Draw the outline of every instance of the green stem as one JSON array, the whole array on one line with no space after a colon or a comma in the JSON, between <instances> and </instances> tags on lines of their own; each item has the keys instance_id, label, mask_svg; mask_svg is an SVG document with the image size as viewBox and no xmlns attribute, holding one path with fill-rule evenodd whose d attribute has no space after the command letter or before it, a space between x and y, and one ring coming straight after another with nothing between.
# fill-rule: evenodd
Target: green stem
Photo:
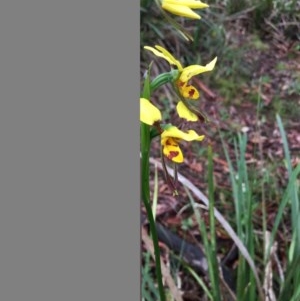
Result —
<instances>
[{"instance_id":1,"label":"green stem","mask_svg":"<svg viewBox=\"0 0 300 301\"><path fill-rule=\"evenodd\" d=\"M164 301L166 300L162 281L162 277L160 261L160 251L158 243L158 240L155 223L150 203L150 199L149 176L149 166L150 144L150 128L147 124L141 123L141 149L142 159L141 157L142 162L141 163L142 197L147 214L154 247L155 263L157 278L160 297L160 301Z\"/></svg>"},{"instance_id":2,"label":"green stem","mask_svg":"<svg viewBox=\"0 0 300 301\"><path fill-rule=\"evenodd\" d=\"M143 201L146 211L150 227L150 231L152 238L154 249L155 264L158 286L160 297L160 301L166 301L164 289L162 281L162 277L160 259L160 252L156 228L152 210L150 202L149 171L149 161L151 141L152 138L160 133L150 131L150 126L146 124L141 123L141 167L141 181L142 197ZM172 70L169 72L158 75L151 83L149 75L151 66L150 64L145 80L142 95L145 99L150 99L151 93L157 89L164 84L172 82L178 75L178 70Z\"/></svg>"}]
</instances>

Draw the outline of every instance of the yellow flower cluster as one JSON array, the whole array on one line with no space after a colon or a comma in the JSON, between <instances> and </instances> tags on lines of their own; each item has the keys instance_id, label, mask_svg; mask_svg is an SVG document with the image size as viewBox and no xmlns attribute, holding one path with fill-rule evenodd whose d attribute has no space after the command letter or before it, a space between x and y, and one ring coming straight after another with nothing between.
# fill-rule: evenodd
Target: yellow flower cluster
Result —
<instances>
[{"instance_id":1,"label":"yellow flower cluster","mask_svg":"<svg viewBox=\"0 0 300 301\"><path fill-rule=\"evenodd\" d=\"M149 50L157 56L162 58L168 61L170 65L175 65L179 72L179 76L175 83L182 97L194 100L196 100L199 98L200 94L196 87L189 84L190 79L194 76L199 74L213 70L217 61L217 56L211 62L204 66L198 65L191 65L184 68L182 65L172 54L162 47L156 44L155 48L147 46L143 47L148 50ZM187 108L185 104L180 100L177 105L177 111L180 117L185 119L189 121L197 121L198 119L197 115Z\"/></svg>"},{"instance_id":2,"label":"yellow flower cluster","mask_svg":"<svg viewBox=\"0 0 300 301\"><path fill-rule=\"evenodd\" d=\"M179 142L182 140L189 141L193 141L195 140L200 141L204 139L204 135L199 136L194 130L189 130L187 133L180 130L174 126L170 126L165 129L161 134L161 144L163 147L163 152L166 157L174 162L178 163L182 163L184 159L182 152L179 146ZM140 120L144 123L151 125L162 120L161 113L158 108L153 105L150 101L144 98L140 98Z\"/></svg>"},{"instance_id":3,"label":"yellow flower cluster","mask_svg":"<svg viewBox=\"0 0 300 301\"><path fill-rule=\"evenodd\" d=\"M156 44L154 47L146 46L143 48L150 51L156 56L164 59L172 66L176 67L178 72L178 76L173 83L177 91L179 99L176 107L179 117L183 118L189 121L198 121L199 119L198 115L187 105L186 99L192 100L196 100L199 98L200 94L196 87L195 87L188 82L196 75L213 70L217 61L217 57L204 66L198 65L192 65L185 67L168 51L164 48ZM172 125L166 127L160 132L163 154L169 159L176 163L181 163L185 160L179 145L180 141L202 141L205 136L203 135L198 135L193 129L185 132ZM193 9L200 9L208 7L208 5L197 0L161 0L161 7L165 10L176 15L196 19L200 19L200 16L193 11ZM149 125L159 125L162 120L162 115L158 108L153 105L148 98L140 98L140 121Z\"/></svg>"}]
</instances>

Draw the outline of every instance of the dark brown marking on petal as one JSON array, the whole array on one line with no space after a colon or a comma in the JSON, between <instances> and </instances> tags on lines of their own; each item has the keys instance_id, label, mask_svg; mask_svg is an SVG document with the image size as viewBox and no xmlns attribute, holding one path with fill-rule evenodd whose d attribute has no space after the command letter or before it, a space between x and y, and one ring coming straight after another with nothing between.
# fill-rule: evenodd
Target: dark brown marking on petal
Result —
<instances>
[{"instance_id":1,"label":"dark brown marking on petal","mask_svg":"<svg viewBox=\"0 0 300 301\"><path fill-rule=\"evenodd\" d=\"M184 82L178 81L178 86L180 87L182 87L186 84Z\"/></svg>"},{"instance_id":2,"label":"dark brown marking on petal","mask_svg":"<svg viewBox=\"0 0 300 301\"><path fill-rule=\"evenodd\" d=\"M179 152L177 151L170 151L167 157L168 157L168 159L172 160L173 158L178 156L179 154Z\"/></svg>"},{"instance_id":3,"label":"dark brown marking on petal","mask_svg":"<svg viewBox=\"0 0 300 301\"><path fill-rule=\"evenodd\" d=\"M190 97L193 97L195 93L195 89L190 89L188 94L189 94Z\"/></svg>"}]
</instances>

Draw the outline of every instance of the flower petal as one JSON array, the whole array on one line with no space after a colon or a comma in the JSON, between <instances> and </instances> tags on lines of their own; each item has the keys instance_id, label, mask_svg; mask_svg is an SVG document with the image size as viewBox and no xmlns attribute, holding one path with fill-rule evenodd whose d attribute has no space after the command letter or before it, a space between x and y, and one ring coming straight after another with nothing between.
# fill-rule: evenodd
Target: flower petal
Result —
<instances>
[{"instance_id":1,"label":"flower petal","mask_svg":"<svg viewBox=\"0 0 300 301\"><path fill-rule=\"evenodd\" d=\"M181 150L178 144L174 139L170 138L165 138L167 139L162 139L163 153L166 157L174 162L178 163L182 163L183 161L183 155Z\"/></svg>"},{"instance_id":2,"label":"flower petal","mask_svg":"<svg viewBox=\"0 0 300 301\"><path fill-rule=\"evenodd\" d=\"M199 98L200 95L197 89L193 86L186 83L185 83L178 81L178 83L177 84L180 92L183 97L186 98L195 100Z\"/></svg>"},{"instance_id":3,"label":"flower petal","mask_svg":"<svg viewBox=\"0 0 300 301\"><path fill-rule=\"evenodd\" d=\"M217 57L208 64L204 66L198 65L191 65L183 69L183 70L180 76L180 81L185 82L186 82L194 76L201 73L209 71L211 71L214 69L217 59Z\"/></svg>"},{"instance_id":4,"label":"flower petal","mask_svg":"<svg viewBox=\"0 0 300 301\"><path fill-rule=\"evenodd\" d=\"M198 116L189 110L182 101L179 101L176 107L179 117L186 119L188 121L192 121L194 122L199 120Z\"/></svg>"},{"instance_id":5,"label":"flower petal","mask_svg":"<svg viewBox=\"0 0 300 301\"><path fill-rule=\"evenodd\" d=\"M153 123L162 119L162 117L161 113L158 108L153 105L149 100L144 98L140 98L140 121L149 125L151 125L155 124Z\"/></svg>"},{"instance_id":6,"label":"flower petal","mask_svg":"<svg viewBox=\"0 0 300 301\"><path fill-rule=\"evenodd\" d=\"M164 9L175 15L181 16L193 19L201 19L201 17L190 8L186 6L183 5L171 4L167 2L163 2L162 7Z\"/></svg>"},{"instance_id":7,"label":"flower petal","mask_svg":"<svg viewBox=\"0 0 300 301\"><path fill-rule=\"evenodd\" d=\"M180 5L186 6L193 9L198 9L205 8L209 7L209 5L204 3L200 1L194 0L163 0L163 3L171 4Z\"/></svg>"},{"instance_id":8,"label":"flower petal","mask_svg":"<svg viewBox=\"0 0 300 301\"><path fill-rule=\"evenodd\" d=\"M176 65L179 70L182 71L183 69L183 68L180 62L174 58L174 56L165 49L162 47L158 45L156 45L155 48L148 46L144 46L144 49L152 51L156 56L163 58L168 61L170 65ZM158 50L154 49L157 48Z\"/></svg>"},{"instance_id":9,"label":"flower petal","mask_svg":"<svg viewBox=\"0 0 300 301\"><path fill-rule=\"evenodd\" d=\"M168 137L176 138L181 139L187 141L194 141L192 140L201 141L203 140L205 136L203 135L199 136L194 130L189 130L188 132L184 132L180 130L175 126L171 126L166 129L165 129L161 135L161 139Z\"/></svg>"}]
</instances>

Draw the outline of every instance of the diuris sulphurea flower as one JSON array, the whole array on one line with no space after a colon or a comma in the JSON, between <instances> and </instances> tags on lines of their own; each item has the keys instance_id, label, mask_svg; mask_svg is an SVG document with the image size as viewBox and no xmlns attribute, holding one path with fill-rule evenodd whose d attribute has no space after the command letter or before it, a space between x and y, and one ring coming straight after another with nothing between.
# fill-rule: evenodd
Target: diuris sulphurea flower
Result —
<instances>
[{"instance_id":1,"label":"diuris sulphurea flower","mask_svg":"<svg viewBox=\"0 0 300 301\"><path fill-rule=\"evenodd\" d=\"M177 80L176 79L176 84L181 94L184 98L194 99L194 100L198 99L200 94L197 89L193 86L188 84L189 81L192 77L205 72L212 71L214 68L217 61L217 56L211 62L204 66L200 65L191 65L184 68L181 63L168 51L159 45L155 45L155 48L148 46L143 47L150 51L159 57L163 58L168 61L170 65L175 65L179 72L179 76Z\"/></svg>"},{"instance_id":2,"label":"diuris sulphurea flower","mask_svg":"<svg viewBox=\"0 0 300 301\"><path fill-rule=\"evenodd\" d=\"M196 87L189 84L189 81L195 76L199 74L213 70L217 61L217 56L211 62L204 66L200 65L192 65L185 67L168 51L164 48L158 45L154 47L146 46L144 48L150 51L155 55L164 59L171 65L176 65L178 73L177 78L174 79L175 88L180 100L177 106L177 111L179 116L189 121L198 121L200 116L205 118L201 112L198 112L193 109L187 104L186 99L196 100L199 98L200 94Z\"/></svg>"},{"instance_id":3,"label":"diuris sulphurea flower","mask_svg":"<svg viewBox=\"0 0 300 301\"><path fill-rule=\"evenodd\" d=\"M201 17L191 9L200 9L209 7L210 6L198 0L162 0L161 3L161 7L165 10L175 15L176 15L193 19L200 19Z\"/></svg>"},{"instance_id":4,"label":"diuris sulphurea flower","mask_svg":"<svg viewBox=\"0 0 300 301\"><path fill-rule=\"evenodd\" d=\"M161 135L161 144L163 148L163 154L169 159L176 163L182 163L184 159L182 152L180 148L179 143L181 140L190 141L201 141L203 140L205 136L203 135L198 135L194 130L190 130L186 132L180 130L175 126L170 126L166 128L165 128Z\"/></svg>"}]
</instances>

